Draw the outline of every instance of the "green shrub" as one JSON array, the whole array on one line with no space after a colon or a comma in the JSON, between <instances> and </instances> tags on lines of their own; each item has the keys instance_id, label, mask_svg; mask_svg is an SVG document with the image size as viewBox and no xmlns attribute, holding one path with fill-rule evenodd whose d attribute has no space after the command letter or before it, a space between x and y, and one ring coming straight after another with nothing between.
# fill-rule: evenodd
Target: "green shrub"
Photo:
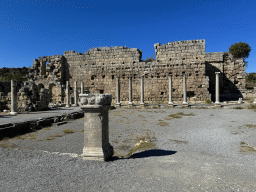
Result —
<instances>
[{"instance_id":1,"label":"green shrub","mask_svg":"<svg viewBox=\"0 0 256 192\"><path fill-rule=\"evenodd\" d=\"M211 100L210 99L206 99L205 102L207 104L211 104Z\"/></svg>"},{"instance_id":2,"label":"green shrub","mask_svg":"<svg viewBox=\"0 0 256 192\"><path fill-rule=\"evenodd\" d=\"M249 57L249 54L251 50L251 46L250 48L249 44L241 42L233 44L232 44L230 48L229 49L229 53L231 53L232 54L234 58L242 58L244 59Z\"/></svg>"}]
</instances>

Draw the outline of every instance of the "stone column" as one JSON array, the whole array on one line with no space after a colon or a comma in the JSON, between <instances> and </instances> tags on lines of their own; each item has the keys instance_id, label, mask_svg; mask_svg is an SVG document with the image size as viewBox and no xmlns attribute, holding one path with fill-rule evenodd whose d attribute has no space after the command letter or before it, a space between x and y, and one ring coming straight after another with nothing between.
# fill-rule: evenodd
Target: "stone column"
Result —
<instances>
[{"instance_id":1,"label":"stone column","mask_svg":"<svg viewBox=\"0 0 256 192\"><path fill-rule=\"evenodd\" d=\"M10 114L12 115L16 115L18 114L17 111L17 82L13 80L11 80L11 110Z\"/></svg>"},{"instance_id":2,"label":"stone column","mask_svg":"<svg viewBox=\"0 0 256 192\"><path fill-rule=\"evenodd\" d=\"M219 76L220 72L215 72L216 76L216 82L215 97L215 104L220 104L219 97L219 93L220 95L219 90Z\"/></svg>"},{"instance_id":3,"label":"stone column","mask_svg":"<svg viewBox=\"0 0 256 192\"><path fill-rule=\"evenodd\" d=\"M186 75L184 72L183 79L183 105L188 105L187 98L186 84Z\"/></svg>"},{"instance_id":4,"label":"stone column","mask_svg":"<svg viewBox=\"0 0 256 192\"><path fill-rule=\"evenodd\" d=\"M144 100L144 77L142 74L141 79L141 101L140 105L143 106L145 105Z\"/></svg>"},{"instance_id":5,"label":"stone column","mask_svg":"<svg viewBox=\"0 0 256 192\"><path fill-rule=\"evenodd\" d=\"M81 82L81 94L84 94L84 82Z\"/></svg>"},{"instance_id":6,"label":"stone column","mask_svg":"<svg viewBox=\"0 0 256 192\"><path fill-rule=\"evenodd\" d=\"M74 105L72 106L76 106L78 105L77 102L78 104L77 100L78 102L77 93L77 81L75 81L74 84Z\"/></svg>"},{"instance_id":7,"label":"stone column","mask_svg":"<svg viewBox=\"0 0 256 192\"><path fill-rule=\"evenodd\" d=\"M81 104L81 108L84 113L84 145L82 157L87 160L97 160L101 161L109 159L113 156L113 148L109 142L109 132L108 111L111 106L112 96L109 94L100 94L94 95L84 94L80 94Z\"/></svg>"},{"instance_id":8,"label":"stone column","mask_svg":"<svg viewBox=\"0 0 256 192\"><path fill-rule=\"evenodd\" d=\"M117 76L116 79L116 106L120 107L121 106L120 99L120 87L119 80L119 76Z\"/></svg>"},{"instance_id":9,"label":"stone column","mask_svg":"<svg viewBox=\"0 0 256 192\"><path fill-rule=\"evenodd\" d=\"M172 98L172 75L169 75L169 101L168 105L173 105Z\"/></svg>"},{"instance_id":10,"label":"stone column","mask_svg":"<svg viewBox=\"0 0 256 192\"><path fill-rule=\"evenodd\" d=\"M128 105L133 105L132 100L132 78L130 75L129 80L129 101Z\"/></svg>"},{"instance_id":11,"label":"stone column","mask_svg":"<svg viewBox=\"0 0 256 192\"><path fill-rule=\"evenodd\" d=\"M66 107L70 107L70 90L69 81L66 81Z\"/></svg>"}]
</instances>

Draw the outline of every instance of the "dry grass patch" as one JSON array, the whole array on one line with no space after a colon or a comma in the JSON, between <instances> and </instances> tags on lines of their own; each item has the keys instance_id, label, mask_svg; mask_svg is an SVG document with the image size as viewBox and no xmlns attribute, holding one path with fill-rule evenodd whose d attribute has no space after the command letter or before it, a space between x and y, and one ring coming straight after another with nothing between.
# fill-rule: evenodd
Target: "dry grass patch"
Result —
<instances>
[{"instance_id":1,"label":"dry grass patch","mask_svg":"<svg viewBox=\"0 0 256 192\"><path fill-rule=\"evenodd\" d=\"M16 147L16 145L12 143L6 142L2 142L4 143L0 143L0 147L3 148L12 148Z\"/></svg>"},{"instance_id":2,"label":"dry grass patch","mask_svg":"<svg viewBox=\"0 0 256 192\"><path fill-rule=\"evenodd\" d=\"M51 127L46 127L48 128L43 128L43 130L51 130Z\"/></svg>"},{"instance_id":3,"label":"dry grass patch","mask_svg":"<svg viewBox=\"0 0 256 192\"><path fill-rule=\"evenodd\" d=\"M51 137L62 137L62 135L58 134L54 134L56 135L52 135Z\"/></svg>"},{"instance_id":4,"label":"dry grass patch","mask_svg":"<svg viewBox=\"0 0 256 192\"><path fill-rule=\"evenodd\" d=\"M36 141L41 141L41 139L36 139Z\"/></svg>"},{"instance_id":5,"label":"dry grass patch","mask_svg":"<svg viewBox=\"0 0 256 192\"><path fill-rule=\"evenodd\" d=\"M184 114L183 112L178 112L180 113L172 114L168 115L165 119L166 120L170 120L176 118L182 118L182 116L194 116L196 115L192 113L188 114Z\"/></svg>"},{"instance_id":6,"label":"dry grass patch","mask_svg":"<svg viewBox=\"0 0 256 192\"><path fill-rule=\"evenodd\" d=\"M78 132L84 132L84 129L82 129Z\"/></svg>"},{"instance_id":7,"label":"dry grass patch","mask_svg":"<svg viewBox=\"0 0 256 192\"><path fill-rule=\"evenodd\" d=\"M121 150L127 150L131 148L129 145L123 144L121 145L120 145L114 148Z\"/></svg>"},{"instance_id":8,"label":"dry grass patch","mask_svg":"<svg viewBox=\"0 0 256 192\"><path fill-rule=\"evenodd\" d=\"M153 142L142 142L142 143L132 148L126 156L128 158L133 154L136 152L140 151L144 151L152 149L157 149L157 147L155 143Z\"/></svg>"},{"instance_id":9,"label":"dry grass patch","mask_svg":"<svg viewBox=\"0 0 256 192\"><path fill-rule=\"evenodd\" d=\"M240 142L240 152L256 152L256 148L244 142Z\"/></svg>"},{"instance_id":10,"label":"dry grass patch","mask_svg":"<svg viewBox=\"0 0 256 192\"><path fill-rule=\"evenodd\" d=\"M249 124L245 125L250 128L256 128L256 125Z\"/></svg>"},{"instance_id":11,"label":"dry grass patch","mask_svg":"<svg viewBox=\"0 0 256 192\"><path fill-rule=\"evenodd\" d=\"M168 122L164 122L162 121L158 123L158 125L162 126L166 126L170 124Z\"/></svg>"},{"instance_id":12,"label":"dry grass patch","mask_svg":"<svg viewBox=\"0 0 256 192\"><path fill-rule=\"evenodd\" d=\"M49 137L45 138L45 140L54 140L56 138L52 137Z\"/></svg>"},{"instance_id":13,"label":"dry grass patch","mask_svg":"<svg viewBox=\"0 0 256 192\"><path fill-rule=\"evenodd\" d=\"M255 98L244 98L243 100L248 102L249 103L253 103L254 99Z\"/></svg>"},{"instance_id":14,"label":"dry grass patch","mask_svg":"<svg viewBox=\"0 0 256 192\"><path fill-rule=\"evenodd\" d=\"M68 134L74 133L75 131L69 128L64 130L63 129L63 133Z\"/></svg>"},{"instance_id":15,"label":"dry grass patch","mask_svg":"<svg viewBox=\"0 0 256 192\"><path fill-rule=\"evenodd\" d=\"M255 112L256 110L256 104L252 104L247 108L250 109L254 109Z\"/></svg>"},{"instance_id":16,"label":"dry grass patch","mask_svg":"<svg viewBox=\"0 0 256 192\"><path fill-rule=\"evenodd\" d=\"M31 134L30 137L30 139L36 139L36 134Z\"/></svg>"},{"instance_id":17,"label":"dry grass patch","mask_svg":"<svg viewBox=\"0 0 256 192\"><path fill-rule=\"evenodd\" d=\"M188 141L174 140L169 139L171 140L168 141L174 142L178 144L187 144L188 142Z\"/></svg>"}]
</instances>

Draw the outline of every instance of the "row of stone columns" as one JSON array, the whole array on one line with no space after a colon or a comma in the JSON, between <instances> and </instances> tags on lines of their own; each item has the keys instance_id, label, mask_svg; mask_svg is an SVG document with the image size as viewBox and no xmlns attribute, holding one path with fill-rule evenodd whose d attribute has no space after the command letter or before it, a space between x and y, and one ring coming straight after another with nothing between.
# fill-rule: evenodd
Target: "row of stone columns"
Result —
<instances>
[{"instance_id":1,"label":"row of stone columns","mask_svg":"<svg viewBox=\"0 0 256 192\"><path fill-rule=\"evenodd\" d=\"M70 86L69 81L66 81L66 107L70 107L71 106L70 101ZM78 105L78 101L77 88L77 81L75 81L74 84L74 105L72 106L76 106ZM84 94L84 82L81 82L81 94Z\"/></svg>"},{"instance_id":2,"label":"row of stone columns","mask_svg":"<svg viewBox=\"0 0 256 192\"><path fill-rule=\"evenodd\" d=\"M186 86L187 88L186 81L186 75L184 72L183 77L183 105L188 105L187 98L187 91ZM116 81L116 95L117 99L116 101L116 105L119 106L121 105L120 100L120 87L119 76L117 76ZM220 104L219 99L219 94L220 96L219 89L219 76L220 72L216 72L216 99L215 104ZM169 75L169 100L168 105L173 105L172 96L172 75ZM142 74L141 79L141 101L140 105L144 105L144 77ZM132 77L129 77L129 101L128 105L133 105L132 98Z\"/></svg>"}]
</instances>

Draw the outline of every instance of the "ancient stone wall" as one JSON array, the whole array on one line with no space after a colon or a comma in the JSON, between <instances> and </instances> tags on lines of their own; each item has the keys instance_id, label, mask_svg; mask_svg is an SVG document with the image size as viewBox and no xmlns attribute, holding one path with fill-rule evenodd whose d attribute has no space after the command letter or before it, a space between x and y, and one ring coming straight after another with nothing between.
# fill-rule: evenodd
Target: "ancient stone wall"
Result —
<instances>
[{"instance_id":1,"label":"ancient stone wall","mask_svg":"<svg viewBox=\"0 0 256 192\"><path fill-rule=\"evenodd\" d=\"M205 53L205 40L190 40L184 41L171 42L164 44L156 43L154 46L156 54L156 60L146 62L141 60L142 56L142 51L136 48L118 47L108 47L94 48L89 50L83 54L79 52L71 51L65 51L63 56L40 57L38 60L34 60L33 66L31 70L30 77L35 80L37 85L40 83L44 85L44 88L49 89L52 100L57 101L64 98L65 81L70 81L71 93L71 98L75 80L78 84L78 94L80 91L81 82L84 82L85 89L95 93L110 93L113 97L113 103L116 99L116 77L120 76L120 99L123 104L128 103L129 91L129 76L132 76L132 84L133 100L136 104L140 102L140 88L141 84L140 79L141 75L145 75L144 84L144 88L145 102L160 102L158 103L168 102L168 76L172 75L173 84L172 87L173 102L181 102L183 95L183 73L186 73L187 79L187 90L188 102L197 101L204 101L209 98L215 91L215 72L221 71L220 80L221 92L230 91L228 92L242 91L245 86L245 75L244 62L241 60L234 60L231 55L225 56L222 52L210 53ZM55 85L54 90L50 88L51 83ZM49 62L48 66L45 62Z\"/></svg>"}]
</instances>

